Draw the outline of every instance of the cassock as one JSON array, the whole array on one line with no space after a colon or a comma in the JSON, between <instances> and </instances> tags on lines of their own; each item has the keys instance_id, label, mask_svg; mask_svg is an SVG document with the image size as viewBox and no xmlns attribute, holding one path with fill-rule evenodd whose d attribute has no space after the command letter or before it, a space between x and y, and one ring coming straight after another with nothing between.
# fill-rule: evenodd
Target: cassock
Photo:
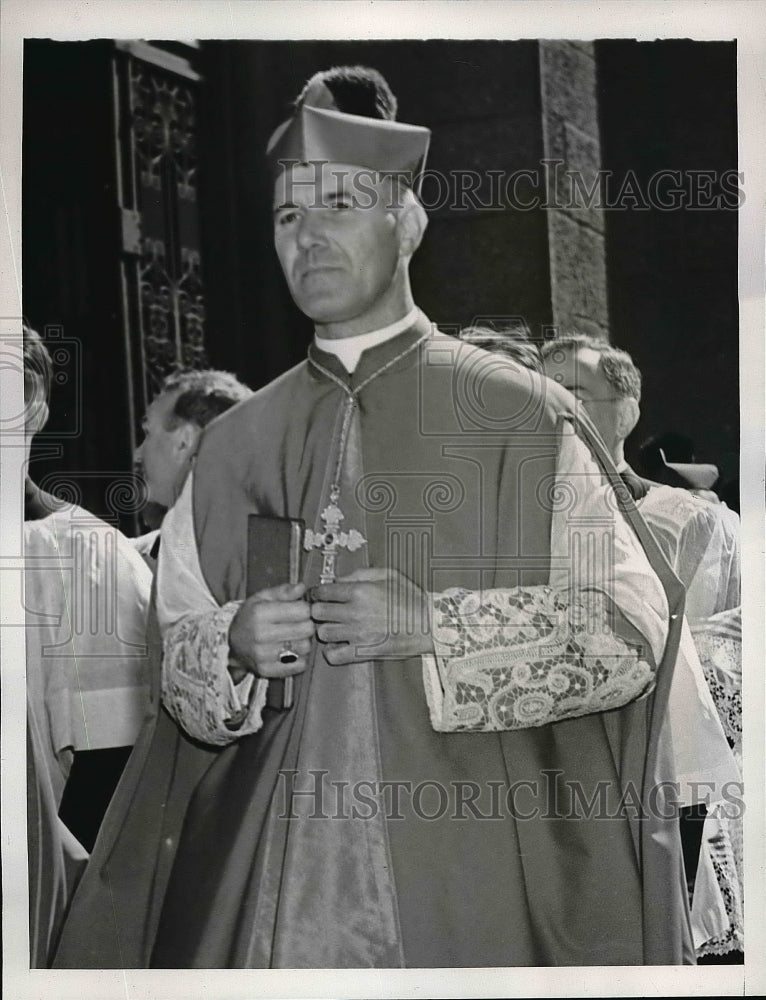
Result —
<instances>
[{"instance_id":1,"label":"cassock","mask_svg":"<svg viewBox=\"0 0 766 1000\"><path fill-rule=\"evenodd\" d=\"M156 607L164 634L163 709L139 740L62 938L57 967L95 966L337 968L693 963L678 827L666 785L676 774L666 710L683 609L683 592L631 504L614 498L620 482L598 439L575 435L570 396L528 370L432 331L422 314L410 329L366 351L351 376L334 356L311 346L308 360L208 426L191 481L164 523ZM226 671L229 623L245 593L249 513L301 518L319 535L332 500L367 544L338 551L338 576L364 566L397 568L434 596L431 607L436 656L329 666L318 645L310 668L295 680L295 702L288 712L269 707L268 682L258 679L241 698ZM313 548L305 560L304 580L318 583L323 553Z\"/></svg>"}]
</instances>

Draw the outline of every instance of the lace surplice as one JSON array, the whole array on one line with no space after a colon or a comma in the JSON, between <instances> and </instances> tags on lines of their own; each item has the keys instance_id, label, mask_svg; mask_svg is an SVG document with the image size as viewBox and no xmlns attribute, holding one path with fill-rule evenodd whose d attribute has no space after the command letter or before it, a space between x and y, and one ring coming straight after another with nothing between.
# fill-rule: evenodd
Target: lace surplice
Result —
<instances>
[{"instance_id":1,"label":"lace surplice","mask_svg":"<svg viewBox=\"0 0 766 1000\"><path fill-rule=\"evenodd\" d=\"M619 707L653 688L654 670L637 645L630 644L615 634L600 595L592 594L577 604L548 586L487 591L480 597L473 592L457 590L434 597L432 608L432 628L439 655L442 697L432 688L431 702L433 727L445 731L503 731L539 725Z\"/></svg>"},{"instance_id":2,"label":"lace surplice","mask_svg":"<svg viewBox=\"0 0 766 1000\"><path fill-rule=\"evenodd\" d=\"M734 950L744 950L743 921L743 826L741 802L717 803L707 815L703 829L703 842L708 858L701 857L692 907L693 928L698 955L719 955ZM693 624L692 631L702 665L724 729L741 767L742 710L741 697L741 608L734 608ZM723 906L712 906L716 886Z\"/></svg>"},{"instance_id":3,"label":"lace surplice","mask_svg":"<svg viewBox=\"0 0 766 1000\"><path fill-rule=\"evenodd\" d=\"M661 486L651 489L640 505L640 510L687 590L686 613L706 680L726 736L741 770L741 639L739 518L723 504L715 504L677 488ZM692 905L692 916L695 945L698 955L719 954L743 947L743 922L742 831L741 806L720 802L710 807L703 829L703 840Z\"/></svg>"},{"instance_id":4,"label":"lace surplice","mask_svg":"<svg viewBox=\"0 0 766 1000\"><path fill-rule=\"evenodd\" d=\"M552 553L563 568L553 572L550 586L505 589L479 595L469 592L433 594L433 626L437 657L424 657L424 682L433 728L442 731L525 728L617 707L652 690L654 665L662 656L667 608L659 582L652 576L642 550L617 511L610 486L604 482L590 454L570 428L564 428L559 456L561 479L573 484L576 508L566 515L600 519L602 535L609 540L612 576L606 581L583 552L581 566L569 558L571 540L564 517L554 518ZM192 475L163 526L164 541L159 564L160 588L167 579L160 618L168 622L164 631L163 702L192 737L223 746L258 729L268 681L258 680L255 692L233 685L228 671L227 635L237 602L219 608L205 582L195 553L185 541L192 536ZM614 631L614 617L634 623L635 642L627 641ZM476 619L464 615L469 603L486 608ZM502 618L493 635L487 627L486 615ZM501 637L498 662L493 659L491 645ZM241 725L232 728L231 719L245 718ZM618 609L616 615L606 610L608 602ZM642 601L635 600L635 589L641 589ZM472 649L481 662L466 654Z\"/></svg>"}]
</instances>

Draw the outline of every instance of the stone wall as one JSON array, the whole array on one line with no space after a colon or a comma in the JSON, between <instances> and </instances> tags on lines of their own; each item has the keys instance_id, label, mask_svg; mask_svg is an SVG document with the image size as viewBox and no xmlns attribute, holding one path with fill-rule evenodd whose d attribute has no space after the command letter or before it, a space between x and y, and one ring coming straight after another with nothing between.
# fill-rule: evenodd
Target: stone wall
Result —
<instances>
[{"instance_id":1,"label":"stone wall","mask_svg":"<svg viewBox=\"0 0 766 1000\"><path fill-rule=\"evenodd\" d=\"M608 315L605 252L604 220L598 197L598 172L601 166L595 58L592 43L542 40L539 44L543 145L547 166L548 194L548 227L553 324L560 331L576 331L608 338Z\"/></svg>"}]
</instances>

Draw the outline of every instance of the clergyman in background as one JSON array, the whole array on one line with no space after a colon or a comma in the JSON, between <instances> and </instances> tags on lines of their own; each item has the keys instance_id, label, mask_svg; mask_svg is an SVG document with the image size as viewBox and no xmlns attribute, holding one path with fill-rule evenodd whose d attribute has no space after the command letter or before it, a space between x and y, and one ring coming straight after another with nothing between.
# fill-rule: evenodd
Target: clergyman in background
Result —
<instances>
[{"instance_id":1,"label":"clergyman in background","mask_svg":"<svg viewBox=\"0 0 766 1000\"><path fill-rule=\"evenodd\" d=\"M142 422L144 437L134 456L136 470L146 483L147 502L163 513L175 503L191 468L202 431L212 420L232 407L252 395L252 391L231 373L212 369L198 370L180 370L167 376L148 408ZM160 541L160 531L159 527L133 540L134 546L154 572L156 566Z\"/></svg>"},{"instance_id":2,"label":"clergyman in background","mask_svg":"<svg viewBox=\"0 0 766 1000\"><path fill-rule=\"evenodd\" d=\"M31 441L47 424L53 365L40 334L24 324L23 337L26 461L24 526L29 825L31 956L33 967L47 967L80 863L94 842L100 820L148 708L146 625L151 575L124 535L84 509L40 489L28 473Z\"/></svg>"},{"instance_id":3,"label":"clergyman in background","mask_svg":"<svg viewBox=\"0 0 766 1000\"><path fill-rule=\"evenodd\" d=\"M696 483L708 488L717 476L716 467L701 467L688 463L669 467L669 474L682 479L688 489L639 479L624 459L624 444L640 418L641 374L629 354L605 341L577 334L546 342L542 351L546 374L570 390L594 422L627 484L641 488L638 507L686 590L685 612L723 731L741 766L741 622L739 517L723 504L708 501L691 488ZM701 829L688 812L682 827L688 858L688 878L693 887L692 920L695 944L699 957L743 949L742 816L730 814L725 803L712 802ZM685 711L690 701L676 685L674 741L708 748L721 738L716 728L698 732Z\"/></svg>"}]
</instances>

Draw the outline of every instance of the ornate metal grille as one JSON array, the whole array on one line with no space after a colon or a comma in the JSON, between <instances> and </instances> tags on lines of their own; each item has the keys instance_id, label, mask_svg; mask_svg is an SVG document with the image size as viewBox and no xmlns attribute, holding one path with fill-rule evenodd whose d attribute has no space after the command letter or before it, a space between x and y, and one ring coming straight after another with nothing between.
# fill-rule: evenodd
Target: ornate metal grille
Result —
<instances>
[{"instance_id":1,"label":"ornate metal grille","mask_svg":"<svg viewBox=\"0 0 766 1000\"><path fill-rule=\"evenodd\" d=\"M200 78L185 59L156 46L139 42L117 42L114 60L114 80L119 202L122 218L122 253L123 313L127 352L131 363L131 432L136 436L140 417L165 376L177 366L201 368L206 364L204 348L205 309L202 279L197 196L196 109Z\"/></svg>"}]
</instances>

